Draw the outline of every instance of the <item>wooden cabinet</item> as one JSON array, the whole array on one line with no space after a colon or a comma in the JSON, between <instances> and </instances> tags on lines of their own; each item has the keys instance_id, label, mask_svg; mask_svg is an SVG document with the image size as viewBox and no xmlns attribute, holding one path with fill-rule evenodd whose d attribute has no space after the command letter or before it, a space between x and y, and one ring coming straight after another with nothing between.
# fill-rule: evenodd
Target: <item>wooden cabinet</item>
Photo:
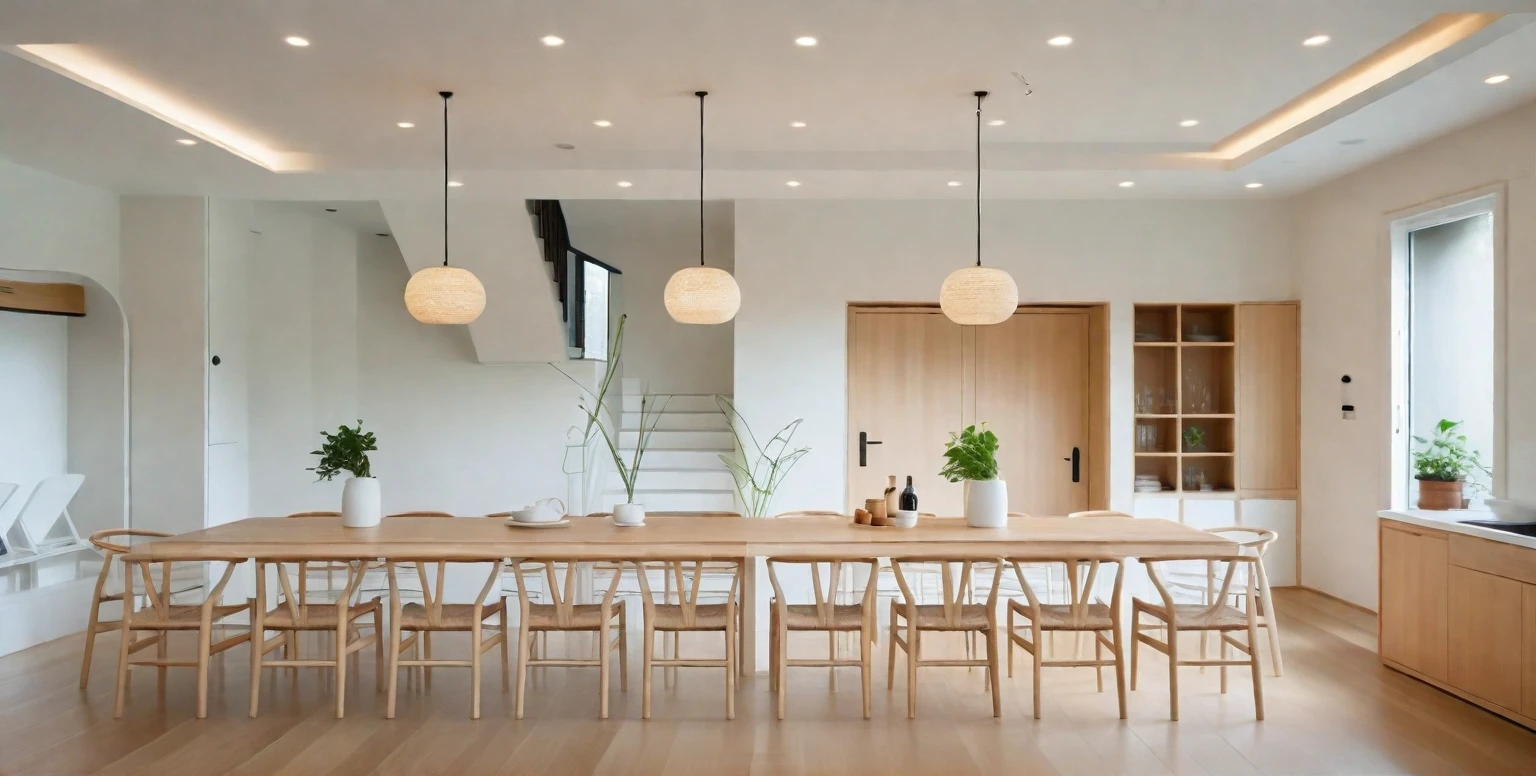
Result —
<instances>
[{"instance_id":1,"label":"wooden cabinet","mask_svg":"<svg viewBox=\"0 0 1536 776\"><path fill-rule=\"evenodd\" d=\"M1242 304L1237 307L1237 348L1238 487L1257 497L1292 497L1299 489L1299 307L1294 303Z\"/></svg>"},{"instance_id":2,"label":"wooden cabinet","mask_svg":"<svg viewBox=\"0 0 1536 776\"><path fill-rule=\"evenodd\" d=\"M1522 629L1523 584L1517 581L1458 566L1451 566L1449 578L1449 682L1456 687L1507 709L1517 711L1521 710Z\"/></svg>"},{"instance_id":3,"label":"wooden cabinet","mask_svg":"<svg viewBox=\"0 0 1536 776\"><path fill-rule=\"evenodd\" d=\"M1441 533L1383 521L1380 530L1380 558L1379 649L1382 657L1434 679L1445 681L1448 676L1448 632L1449 552L1447 538Z\"/></svg>"},{"instance_id":4,"label":"wooden cabinet","mask_svg":"<svg viewBox=\"0 0 1536 776\"><path fill-rule=\"evenodd\" d=\"M1380 575L1379 652L1385 663L1525 726L1536 729L1536 549L1382 519L1380 523Z\"/></svg>"}]
</instances>

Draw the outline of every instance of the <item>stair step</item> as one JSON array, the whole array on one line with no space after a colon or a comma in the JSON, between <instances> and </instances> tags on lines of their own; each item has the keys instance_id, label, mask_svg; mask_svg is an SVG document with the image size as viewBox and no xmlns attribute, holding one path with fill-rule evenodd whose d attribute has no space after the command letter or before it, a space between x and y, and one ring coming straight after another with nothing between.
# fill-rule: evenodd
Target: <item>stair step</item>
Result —
<instances>
[{"instance_id":1,"label":"stair step","mask_svg":"<svg viewBox=\"0 0 1536 776\"><path fill-rule=\"evenodd\" d=\"M729 471L723 468L660 468L652 466L652 454L648 452L643 461L637 484L641 489L734 491L734 481ZM623 483L616 471L609 471L604 485L609 489L623 489Z\"/></svg>"},{"instance_id":2,"label":"stair step","mask_svg":"<svg viewBox=\"0 0 1536 776\"><path fill-rule=\"evenodd\" d=\"M720 409L713 394L670 394L664 406L666 413L707 412L719 414ZM631 378L625 378L622 411L626 413L638 413L641 409L641 392L637 380L633 391L629 390Z\"/></svg>"},{"instance_id":3,"label":"stair step","mask_svg":"<svg viewBox=\"0 0 1536 776\"><path fill-rule=\"evenodd\" d=\"M669 407L666 411L648 416L645 422L654 424L654 428L661 430L708 430L729 431L729 425L724 415L718 411L709 412L695 411L673 412ZM625 429L638 429L641 425L641 414L637 412L622 412L621 427Z\"/></svg>"},{"instance_id":4,"label":"stair step","mask_svg":"<svg viewBox=\"0 0 1536 776\"><path fill-rule=\"evenodd\" d=\"M729 431L676 430L664 429L657 429L648 434L648 450L663 449L685 449L708 450L727 452L734 450L734 438ZM620 447L633 448L637 445L639 438L639 430L621 430L619 443Z\"/></svg>"},{"instance_id":5,"label":"stair step","mask_svg":"<svg viewBox=\"0 0 1536 776\"><path fill-rule=\"evenodd\" d=\"M662 490L636 490L634 497L635 502L643 504L648 511L735 511L735 491L689 491L660 489ZM626 497L624 490L605 490L599 502L605 509L615 504L624 502Z\"/></svg>"},{"instance_id":6,"label":"stair step","mask_svg":"<svg viewBox=\"0 0 1536 776\"><path fill-rule=\"evenodd\" d=\"M648 469L683 469L728 471L720 460L719 455L731 451L693 448L659 449L653 446L647 449L642 461L642 478ZM621 454L625 461L633 460L633 448L621 448Z\"/></svg>"}]
</instances>

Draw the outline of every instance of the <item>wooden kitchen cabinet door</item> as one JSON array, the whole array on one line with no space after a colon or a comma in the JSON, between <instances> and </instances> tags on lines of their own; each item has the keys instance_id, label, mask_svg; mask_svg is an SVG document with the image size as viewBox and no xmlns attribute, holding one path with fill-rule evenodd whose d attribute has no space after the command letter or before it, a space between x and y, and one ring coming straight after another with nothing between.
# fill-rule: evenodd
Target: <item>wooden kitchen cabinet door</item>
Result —
<instances>
[{"instance_id":1,"label":"wooden kitchen cabinet door","mask_svg":"<svg viewBox=\"0 0 1536 776\"><path fill-rule=\"evenodd\" d=\"M1380 528L1380 549L1379 652L1384 657L1438 681L1448 681L1448 642L1449 550L1446 536L1437 532L1394 528L1383 523Z\"/></svg>"},{"instance_id":2,"label":"wooden kitchen cabinet door","mask_svg":"<svg viewBox=\"0 0 1536 776\"><path fill-rule=\"evenodd\" d=\"M1452 565L1449 574L1449 681L1451 685L1485 700L1511 710L1519 711L1521 707L1523 650L1522 639L1523 590L1526 586L1518 581Z\"/></svg>"},{"instance_id":3,"label":"wooden kitchen cabinet door","mask_svg":"<svg viewBox=\"0 0 1536 776\"><path fill-rule=\"evenodd\" d=\"M1523 650L1523 712L1525 716L1536 718L1536 585L1526 584L1523 588L1523 632L1522 636Z\"/></svg>"}]
</instances>

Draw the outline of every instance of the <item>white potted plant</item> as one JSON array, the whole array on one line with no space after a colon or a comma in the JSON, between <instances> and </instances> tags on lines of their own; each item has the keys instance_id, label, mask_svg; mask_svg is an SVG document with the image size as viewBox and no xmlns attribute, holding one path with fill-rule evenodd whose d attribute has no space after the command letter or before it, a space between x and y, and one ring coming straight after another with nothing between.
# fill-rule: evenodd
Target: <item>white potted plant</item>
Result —
<instances>
[{"instance_id":1,"label":"white potted plant","mask_svg":"<svg viewBox=\"0 0 1536 776\"><path fill-rule=\"evenodd\" d=\"M382 516L381 492L378 480L372 477L368 452L377 450L375 435L371 432L362 432L360 419L356 428L340 426L336 434L320 431L325 441L319 450L312 451L312 455L322 456L319 464L306 470L317 472L318 481L329 481L343 471L352 474L344 483L342 505L343 526L358 528L373 527L378 525Z\"/></svg>"},{"instance_id":2,"label":"white potted plant","mask_svg":"<svg viewBox=\"0 0 1536 776\"><path fill-rule=\"evenodd\" d=\"M996 455L999 444L997 436L982 424L969 426L957 434L952 433L944 454L946 462L940 473L949 482L965 482L965 518L969 526L979 528L1001 528L1007 525L1007 491L1005 481L999 479Z\"/></svg>"}]
</instances>

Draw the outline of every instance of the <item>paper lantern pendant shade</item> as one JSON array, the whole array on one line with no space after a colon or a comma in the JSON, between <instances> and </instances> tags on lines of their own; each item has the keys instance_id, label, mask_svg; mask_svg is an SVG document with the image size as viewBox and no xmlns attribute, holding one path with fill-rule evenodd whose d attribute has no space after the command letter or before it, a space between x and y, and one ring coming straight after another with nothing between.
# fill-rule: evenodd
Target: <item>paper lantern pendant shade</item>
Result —
<instances>
[{"instance_id":1,"label":"paper lantern pendant shade","mask_svg":"<svg viewBox=\"0 0 1536 776\"><path fill-rule=\"evenodd\" d=\"M693 266L677 271L666 284L663 303L673 320L687 324L720 324L732 320L738 311L741 297L739 287L731 274L721 269L704 266Z\"/></svg>"},{"instance_id":2,"label":"paper lantern pendant shade","mask_svg":"<svg viewBox=\"0 0 1536 776\"><path fill-rule=\"evenodd\" d=\"M940 298L941 309L950 320L962 325L988 325L1000 323L1009 319L1017 310L1019 294L1016 283L1006 271L994 267L972 266L957 270L948 276L941 287Z\"/></svg>"},{"instance_id":3,"label":"paper lantern pendant shade","mask_svg":"<svg viewBox=\"0 0 1536 776\"><path fill-rule=\"evenodd\" d=\"M408 311L419 322L429 324L468 324L477 319L485 308L486 297L483 285L473 273L463 268L447 266L432 266L416 272L410 279L405 289L404 298Z\"/></svg>"}]
</instances>

